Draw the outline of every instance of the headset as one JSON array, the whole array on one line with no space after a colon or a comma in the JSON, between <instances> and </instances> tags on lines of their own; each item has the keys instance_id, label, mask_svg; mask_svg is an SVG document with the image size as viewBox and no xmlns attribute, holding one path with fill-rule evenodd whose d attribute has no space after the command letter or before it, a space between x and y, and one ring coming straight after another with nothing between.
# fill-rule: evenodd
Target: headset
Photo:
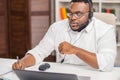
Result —
<instances>
[{"instance_id":1,"label":"headset","mask_svg":"<svg viewBox=\"0 0 120 80\"><path fill-rule=\"evenodd\" d=\"M90 11L89 14L89 20L90 18L90 21L93 16L92 5L92 1L88 0L87 0L88 2ZM85 2L86 0L73 0L70 2L81 2L79 1L83 2L81 1Z\"/></svg>"},{"instance_id":2,"label":"headset","mask_svg":"<svg viewBox=\"0 0 120 80\"><path fill-rule=\"evenodd\" d=\"M93 16L92 5L92 1L88 0L90 12L89 13L89 18L90 20Z\"/></svg>"}]
</instances>

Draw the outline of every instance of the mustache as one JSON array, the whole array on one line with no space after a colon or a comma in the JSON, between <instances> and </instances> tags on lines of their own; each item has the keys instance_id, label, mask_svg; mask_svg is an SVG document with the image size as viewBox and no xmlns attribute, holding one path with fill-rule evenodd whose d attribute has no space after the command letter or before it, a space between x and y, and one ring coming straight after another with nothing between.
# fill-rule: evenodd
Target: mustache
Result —
<instances>
[{"instance_id":1,"label":"mustache","mask_svg":"<svg viewBox=\"0 0 120 80\"><path fill-rule=\"evenodd\" d=\"M70 20L69 24L75 24L79 25L81 23L75 22L71 22Z\"/></svg>"}]
</instances>

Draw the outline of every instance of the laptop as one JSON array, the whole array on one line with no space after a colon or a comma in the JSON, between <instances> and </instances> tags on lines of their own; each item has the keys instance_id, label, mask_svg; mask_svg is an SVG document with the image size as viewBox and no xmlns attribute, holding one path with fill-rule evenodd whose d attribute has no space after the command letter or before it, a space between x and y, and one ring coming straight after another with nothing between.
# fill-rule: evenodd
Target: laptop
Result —
<instances>
[{"instance_id":1,"label":"laptop","mask_svg":"<svg viewBox=\"0 0 120 80\"><path fill-rule=\"evenodd\" d=\"M90 80L90 77L84 76L80 76L78 77L77 75L73 74L57 73L50 72L46 72L36 71L24 70L14 70L14 71L19 78L21 80Z\"/></svg>"}]
</instances>

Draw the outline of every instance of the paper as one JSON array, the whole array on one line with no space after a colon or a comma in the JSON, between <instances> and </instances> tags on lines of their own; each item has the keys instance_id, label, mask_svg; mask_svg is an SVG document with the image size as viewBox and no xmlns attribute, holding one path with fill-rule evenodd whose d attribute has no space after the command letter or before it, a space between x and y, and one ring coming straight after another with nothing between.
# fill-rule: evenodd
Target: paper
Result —
<instances>
[{"instance_id":1,"label":"paper","mask_svg":"<svg viewBox=\"0 0 120 80\"><path fill-rule=\"evenodd\" d=\"M0 70L0 75L13 71L12 70L10 67L4 66L0 68L3 68L1 69Z\"/></svg>"}]
</instances>

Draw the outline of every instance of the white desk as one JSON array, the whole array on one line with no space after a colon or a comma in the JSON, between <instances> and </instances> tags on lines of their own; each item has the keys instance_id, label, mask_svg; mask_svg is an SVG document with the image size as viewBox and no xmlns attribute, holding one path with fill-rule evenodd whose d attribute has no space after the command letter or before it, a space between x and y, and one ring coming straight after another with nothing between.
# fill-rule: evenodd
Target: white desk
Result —
<instances>
[{"instance_id":1,"label":"white desk","mask_svg":"<svg viewBox=\"0 0 120 80\"><path fill-rule=\"evenodd\" d=\"M119 68L117 67L116 67L110 72L100 72L96 70L91 68L92 67L87 66L83 66L73 65L68 64L54 63L49 62L51 66L48 70L45 71L50 72L54 72L65 73L69 73L76 74L82 76L90 76L91 78L91 80L120 80L120 66ZM10 70L12 69L11 65L17 60L10 59L6 59L0 58L0 74ZM3 76L12 80L19 80L17 76L12 72L10 73L9 73L5 75ZM37 65L30 67L25 70L33 70L38 71L38 66L40 65Z\"/></svg>"}]
</instances>

